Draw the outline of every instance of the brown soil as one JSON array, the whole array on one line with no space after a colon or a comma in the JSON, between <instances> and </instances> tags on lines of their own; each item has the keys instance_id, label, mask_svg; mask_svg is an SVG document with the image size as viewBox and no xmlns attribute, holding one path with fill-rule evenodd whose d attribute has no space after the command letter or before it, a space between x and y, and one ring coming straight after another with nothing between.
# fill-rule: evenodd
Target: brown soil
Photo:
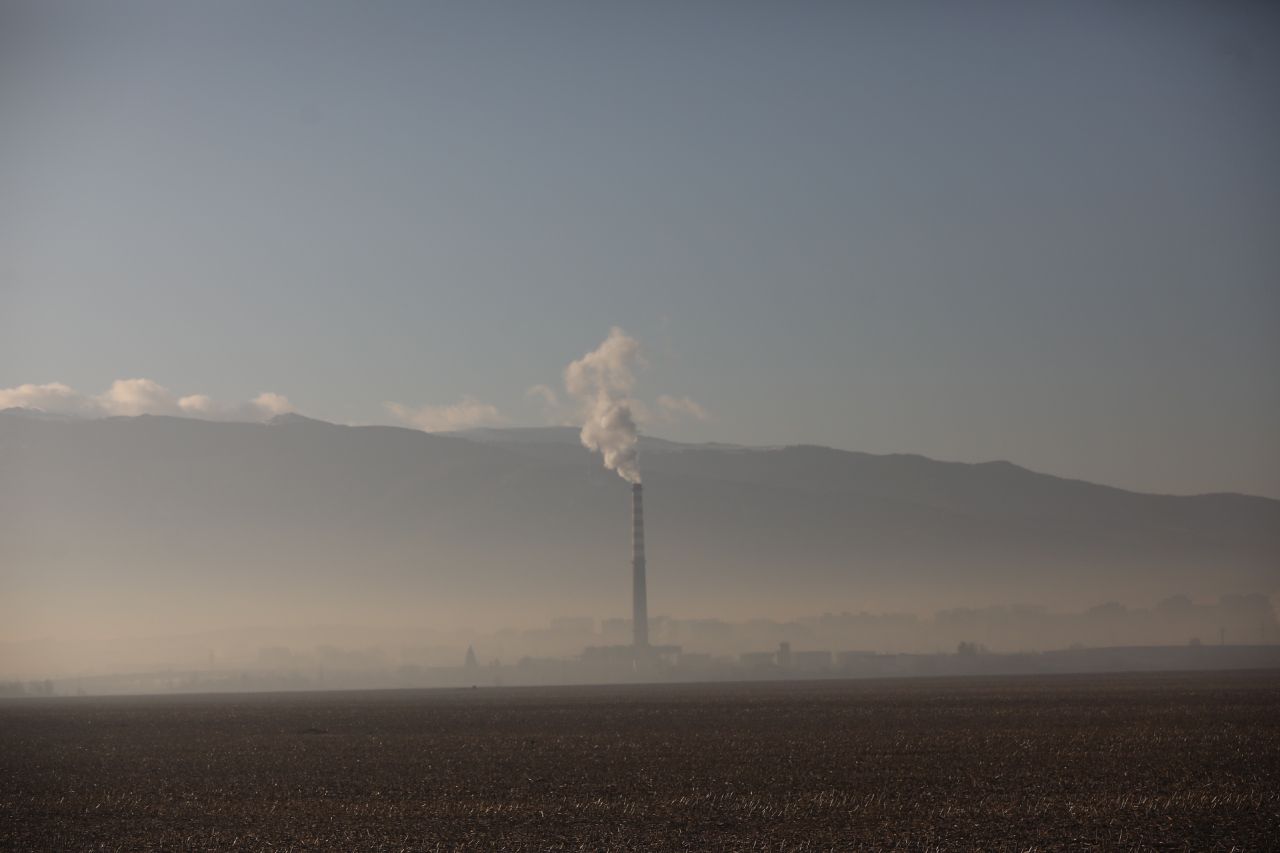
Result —
<instances>
[{"instance_id":1,"label":"brown soil","mask_svg":"<svg viewBox=\"0 0 1280 853\"><path fill-rule=\"evenodd\" d=\"M0 701L0 847L7 849L225 850L230 849L431 850L435 849L944 850L1115 849L1263 850L1280 846L1280 673L1255 673L419 691Z\"/></svg>"}]
</instances>

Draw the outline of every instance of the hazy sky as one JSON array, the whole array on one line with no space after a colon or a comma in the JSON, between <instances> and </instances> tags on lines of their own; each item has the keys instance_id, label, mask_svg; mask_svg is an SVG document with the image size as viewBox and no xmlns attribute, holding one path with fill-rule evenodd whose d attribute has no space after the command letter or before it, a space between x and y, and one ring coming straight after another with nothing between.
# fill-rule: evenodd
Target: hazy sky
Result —
<instances>
[{"instance_id":1,"label":"hazy sky","mask_svg":"<svg viewBox=\"0 0 1280 853\"><path fill-rule=\"evenodd\" d=\"M710 414L649 427L672 438L770 444L812 442L874 452L909 451L957 461L1003 458L1053 473L1153 491L1235 490L1280 496L1280 9L1269 3L344 3L70 3L0 1L0 388L56 381L95 395L120 378L149 377L180 395L206 394L229 405L275 391L307 415L344 422L398 422L385 404L444 406L473 398L461 414L527 425L545 422L533 385L561 386L561 370L620 324L643 343L649 362L639 392L690 397Z\"/></svg>"}]
</instances>

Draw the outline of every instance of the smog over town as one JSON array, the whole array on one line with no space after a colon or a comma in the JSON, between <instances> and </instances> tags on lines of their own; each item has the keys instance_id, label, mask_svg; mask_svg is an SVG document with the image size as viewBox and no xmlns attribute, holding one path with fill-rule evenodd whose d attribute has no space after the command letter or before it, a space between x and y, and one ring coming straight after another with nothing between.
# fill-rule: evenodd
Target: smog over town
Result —
<instances>
[{"instance_id":1,"label":"smog over town","mask_svg":"<svg viewBox=\"0 0 1280 853\"><path fill-rule=\"evenodd\" d=\"M1280 13L1263 4L636 4L168 3L0 2L0 841L0 849L1148 849L1264 849L1280 834L1280 563L1280 160Z\"/></svg>"}]
</instances>

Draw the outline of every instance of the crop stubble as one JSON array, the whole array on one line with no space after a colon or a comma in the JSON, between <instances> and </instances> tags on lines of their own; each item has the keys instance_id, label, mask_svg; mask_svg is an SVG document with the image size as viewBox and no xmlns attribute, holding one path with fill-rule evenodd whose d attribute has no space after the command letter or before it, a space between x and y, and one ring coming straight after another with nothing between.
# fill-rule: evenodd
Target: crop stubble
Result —
<instances>
[{"instance_id":1,"label":"crop stubble","mask_svg":"<svg viewBox=\"0 0 1280 853\"><path fill-rule=\"evenodd\" d=\"M0 704L0 846L9 849L513 849L1037 849L1267 849L1280 845L1280 672L1031 678L538 688L5 701Z\"/></svg>"}]
</instances>

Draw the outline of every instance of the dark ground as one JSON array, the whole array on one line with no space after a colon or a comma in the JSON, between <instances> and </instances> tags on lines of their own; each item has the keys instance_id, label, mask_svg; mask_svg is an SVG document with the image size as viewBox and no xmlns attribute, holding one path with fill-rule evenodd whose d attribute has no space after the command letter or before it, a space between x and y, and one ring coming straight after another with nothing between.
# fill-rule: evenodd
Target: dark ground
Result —
<instances>
[{"instance_id":1,"label":"dark ground","mask_svg":"<svg viewBox=\"0 0 1280 853\"><path fill-rule=\"evenodd\" d=\"M1280 848L1280 672L662 686L23 700L0 701L0 847L7 849L333 849L337 850L508 849L1120 849L1259 850Z\"/></svg>"}]
</instances>

